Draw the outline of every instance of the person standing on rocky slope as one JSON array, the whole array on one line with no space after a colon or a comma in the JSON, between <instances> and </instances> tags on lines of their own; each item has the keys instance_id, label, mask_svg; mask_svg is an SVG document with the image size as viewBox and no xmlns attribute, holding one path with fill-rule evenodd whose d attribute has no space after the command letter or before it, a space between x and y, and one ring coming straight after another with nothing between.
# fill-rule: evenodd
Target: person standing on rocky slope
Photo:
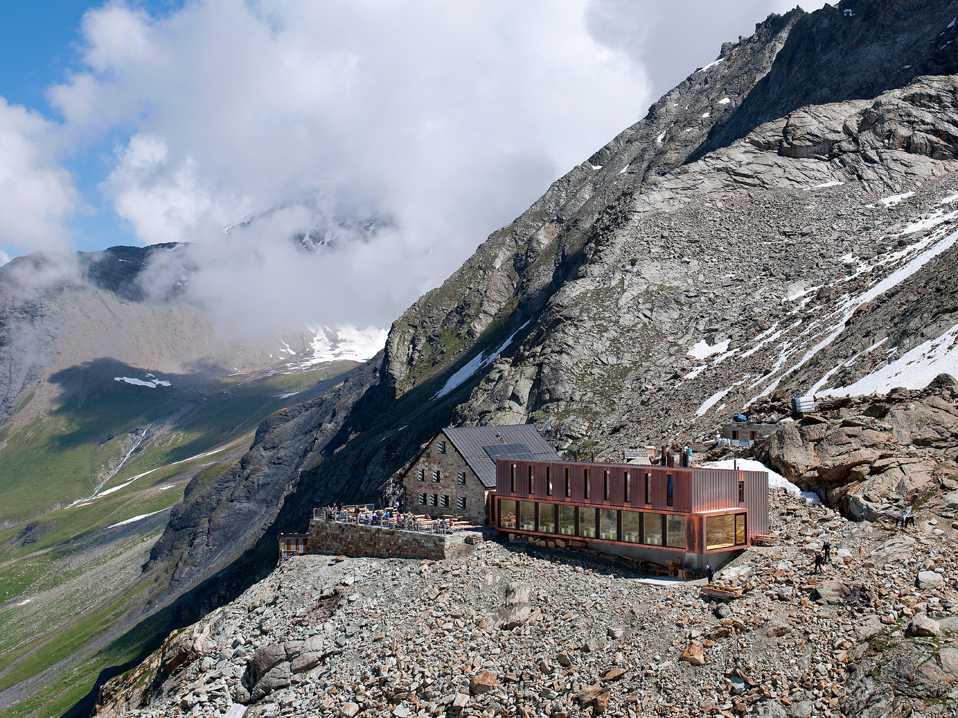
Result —
<instances>
[{"instance_id":1,"label":"person standing on rocky slope","mask_svg":"<svg viewBox=\"0 0 958 718\"><path fill-rule=\"evenodd\" d=\"M824 562L830 562L830 556L831 546L830 542L826 540L823 544L823 556Z\"/></svg>"},{"instance_id":2,"label":"person standing on rocky slope","mask_svg":"<svg viewBox=\"0 0 958 718\"><path fill-rule=\"evenodd\" d=\"M815 566L814 573L817 574L823 573L822 569L824 561L824 557L821 552L817 552L815 556Z\"/></svg>"},{"instance_id":3,"label":"person standing on rocky slope","mask_svg":"<svg viewBox=\"0 0 958 718\"><path fill-rule=\"evenodd\" d=\"M710 564L706 566L707 577L708 583L712 585L714 578L714 573L713 569Z\"/></svg>"}]
</instances>

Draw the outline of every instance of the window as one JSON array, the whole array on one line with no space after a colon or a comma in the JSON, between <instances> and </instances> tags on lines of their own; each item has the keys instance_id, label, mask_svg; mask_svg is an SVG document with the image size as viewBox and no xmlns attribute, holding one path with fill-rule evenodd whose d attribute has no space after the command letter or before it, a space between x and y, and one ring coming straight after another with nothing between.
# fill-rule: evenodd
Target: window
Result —
<instances>
[{"instance_id":1,"label":"window","mask_svg":"<svg viewBox=\"0 0 958 718\"><path fill-rule=\"evenodd\" d=\"M599 538L613 541L618 540L617 511L613 509L607 509L603 508L598 510L599 516Z\"/></svg>"},{"instance_id":2,"label":"window","mask_svg":"<svg viewBox=\"0 0 958 718\"><path fill-rule=\"evenodd\" d=\"M541 503L538 506L538 528L539 532L548 533L552 534L556 533L555 526L556 507L553 504Z\"/></svg>"},{"instance_id":3,"label":"window","mask_svg":"<svg viewBox=\"0 0 958 718\"><path fill-rule=\"evenodd\" d=\"M553 490L551 472L551 466L546 466L546 482L547 496L553 496Z\"/></svg>"},{"instance_id":4,"label":"window","mask_svg":"<svg viewBox=\"0 0 958 718\"><path fill-rule=\"evenodd\" d=\"M623 511L621 514L621 523L622 541L633 543L640 543L640 531L641 527L640 518L640 513L635 511Z\"/></svg>"},{"instance_id":5,"label":"window","mask_svg":"<svg viewBox=\"0 0 958 718\"><path fill-rule=\"evenodd\" d=\"M649 505L651 504L650 497L651 480L652 476L651 473L645 473L644 490L644 504Z\"/></svg>"},{"instance_id":6,"label":"window","mask_svg":"<svg viewBox=\"0 0 958 718\"><path fill-rule=\"evenodd\" d=\"M591 499L591 491L589 469L584 469L584 484L585 482L584 490L585 494L584 496L587 501Z\"/></svg>"},{"instance_id":7,"label":"window","mask_svg":"<svg viewBox=\"0 0 958 718\"><path fill-rule=\"evenodd\" d=\"M534 475L533 466L530 464L528 468L528 492L529 496L534 495L535 491L534 484Z\"/></svg>"},{"instance_id":8,"label":"window","mask_svg":"<svg viewBox=\"0 0 958 718\"><path fill-rule=\"evenodd\" d=\"M738 499L740 503L744 502L744 481L738 481Z\"/></svg>"},{"instance_id":9,"label":"window","mask_svg":"<svg viewBox=\"0 0 958 718\"><path fill-rule=\"evenodd\" d=\"M733 429L732 434L732 440L736 441L739 440L739 431Z\"/></svg>"},{"instance_id":10,"label":"window","mask_svg":"<svg viewBox=\"0 0 958 718\"><path fill-rule=\"evenodd\" d=\"M564 494L566 498L571 497L571 489L570 470L567 466L564 470L564 480L565 490Z\"/></svg>"},{"instance_id":11,"label":"window","mask_svg":"<svg viewBox=\"0 0 958 718\"><path fill-rule=\"evenodd\" d=\"M432 482L435 483L439 483L440 479L440 471L438 470L433 470L431 475L432 477Z\"/></svg>"},{"instance_id":12,"label":"window","mask_svg":"<svg viewBox=\"0 0 958 718\"><path fill-rule=\"evenodd\" d=\"M735 539L736 545L742 545L747 542L746 533L746 514L737 514L735 517Z\"/></svg>"},{"instance_id":13,"label":"window","mask_svg":"<svg viewBox=\"0 0 958 718\"><path fill-rule=\"evenodd\" d=\"M466 511L466 497L464 496L457 497L456 506L457 510L462 511Z\"/></svg>"},{"instance_id":14,"label":"window","mask_svg":"<svg viewBox=\"0 0 958 718\"><path fill-rule=\"evenodd\" d=\"M666 515L666 544L668 547L686 549L686 517L682 515Z\"/></svg>"},{"instance_id":15,"label":"window","mask_svg":"<svg viewBox=\"0 0 958 718\"><path fill-rule=\"evenodd\" d=\"M448 508L449 506L449 499L448 495L443 495L441 496L440 497L440 504L439 502L440 507Z\"/></svg>"},{"instance_id":16,"label":"window","mask_svg":"<svg viewBox=\"0 0 958 718\"><path fill-rule=\"evenodd\" d=\"M424 506L426 505L426 501L427 501L425 493L421 493L419 494L418 495L418 501L419 505Z\"/></svg>"},{"instance_id":17,"label":"window","mask_svg":"<svg viewBox=\"0 0 958 718\"><path fill-rule=\"evenodd\" d=\"M418 481L424 481L425 479L425 470L421 468L419 468L417 473L417 477Z\"/></svg>"},{"instance_id":18,"label":"window","mask_svg":"<svg viewBox=\"0 0 958 718\"><path fill-rule=\"evenodd\" d=\"M499 524L502 528L509 528L514 529L516 526L516 512L517 506L515 501L503 500L499 502L500 517Z\"/></svg>"},{"instance_id":19,"label":"window","mask_svg":"<svg viewBox=\"0 0 958 718\"><path fill-rule=\"evenodd\" d=\"M437 495L435 494L430 494L429 497L429 504L427 505L434 507L437 505Z\"/></svg>"},{"instance_id":20,"label":"window","mask_svg":"<svg viewBox=\"0 0 958 718\"><path fill-rule=\"evenodd\" d=\"M607 469L603 473L603 500L606 502L610 501L610 473Z\"/></svg>"},{"instance_id":21,"label":"window","mask_svg":"<svg viewBox=\"0 0 958 718\"><path fill-rule=\"evenodd\" d=\"M706 522L706 546L707 550L729 547L733 546L735 541L734 528L735 516L733 515L707 517Z\"/></svg>"},{"instance_id":22,"label":"window","mask_svg":"<svg viewBox=\"0 0 958 718\"><path fill-rule=\"evenodd\" d=\"M631 488L630 483L630 472L625 472L624 477L624 502L628 504L630 501Z\"/></svg>"},{"instance_id":23,"label":"window","mask_svg":"<svg viewBox=\"0 0 958 718\"><path fill-rule=\"evenodd\" d=\"M519 528L522 530L535 531L536 522L535 521L535 506L534 502L524 501L519 503Z\"/></svg>"},{"instance_id":24,"label":"window","mask_svg":"<svg viewBox=\"0 0 958 718\"><path fill-rule=\"evenodd\" d=\"M447 454L446 453L446 443L442 441L440 441L437 445L437 453L441 455Z\"/></svg>"},{"instance_id":25,"label":"window","mask_svg":"<svg viewBox=\"0 0 958 718\"><path fill-rule=\"evenodd\" d=\"M579 511L578 532L578 536L585 538L595 538L596 532L596 510L591 508L580 507Z\"/></svg>"},{"instance_id":26,"label":"window","mask_svg":"<svg viewBox=\"0 0 958 718\"><path fill-rule=\"evenodd\" d=\"M752 430L754 431L749 431L749 439L750 441L754 441L757 437L757 431Z\"/></svg>"},{"instance_id":27,"label":"window","mask_svg":"<svg viewBox=\"0 0 958 718\"><path fill-rule=\"evenodd\" d=\"M668 474L667 479L667 506L671 507L674 505L673 494L673 476Z\"/></svg>"},{"instance_id":28,"label":"window","mask_svg":"<svg viewBox=\"0 0 958 718\"><path fill-rule=\"evenodd\" d=\"M656 513L647 513L643 515L643 539L642 543L657 546L661 546L663 542L663 515Z\"/></svg>"},{"instance_id":29,"label":"window","mask_svg":"<svg viewBox=\"0 0 958 718\"><path fill-rule=\"evenodd\" d=\"M571 536L575 535L575 507L570 505L558 505L558 534L563 535Z\"/></svg>"},{"instance_id":30,"label":"window","mask_svg":"<svg viewBox=\"0 0 958 718\"><path fill-rule=\"evenodd\" d=\"M466 483L466 476L465 472L458 472L457 477L457 484L460 485L465 485Z\"/></svg>"},{"instance_id":31,"label":"window","mask_svg":"<svg viewBox=\"0 0 958 718\"><path fill-rule=\"evenodd\" d=\"M516 464L512 464L510 470L510 492L515 495L516 492Z\"/></svg>"}]
</instances>

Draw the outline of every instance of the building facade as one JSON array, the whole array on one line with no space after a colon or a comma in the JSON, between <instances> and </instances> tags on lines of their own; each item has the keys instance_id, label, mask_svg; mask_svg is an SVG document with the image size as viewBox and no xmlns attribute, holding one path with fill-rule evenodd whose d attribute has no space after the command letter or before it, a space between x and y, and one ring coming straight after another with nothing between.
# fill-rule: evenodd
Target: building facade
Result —
<instances>
[{"instance_id":1,"label":"building facade","mask_svg":"<svg viewBox=\"0 0 958 718\"><path fill-rule=\"evenodd\" d=\"M640 558L662 564L680 558L687 569L721 565L736 552L751 545L752 537L768 533L768 480L765 472L606 464L497 460L497 478L493 520L500 531L532 536L579 540L594 550Z\"/></svg>"},{"instance_id":2,"label":"building facade","mask_svg":"<svg viewBox=\"0 0 958 718\"><path fill-rule=\"evenodd\" d=\"M420 514L459 516L477 525L483 525L490 522L489 492L496 486L496 470L495 457L508 456L539 460L561 460L554 450L532 425L499 426L446 428L427 444L403 475L403 492L405 509Z\"/></svg>"}]
</instances>

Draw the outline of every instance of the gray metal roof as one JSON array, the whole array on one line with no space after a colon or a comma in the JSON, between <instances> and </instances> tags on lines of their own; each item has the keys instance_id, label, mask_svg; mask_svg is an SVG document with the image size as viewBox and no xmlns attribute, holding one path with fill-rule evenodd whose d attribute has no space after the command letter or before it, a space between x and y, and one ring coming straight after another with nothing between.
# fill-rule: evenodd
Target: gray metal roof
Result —
<instances>
[{"instance_id":1,"label":"gray metal roof","mask_svg":"<svg viewBox=\"0 0 958 718\"><path fill-rule=\"evenodd\" d=\"M496 470L495 459L504 458L533 461L562 461L555 450L539 433L532 424L516 425L447 428L443 431L472 469L486 488L494 488L496 484Z\"/></svg>"}]
</instances>

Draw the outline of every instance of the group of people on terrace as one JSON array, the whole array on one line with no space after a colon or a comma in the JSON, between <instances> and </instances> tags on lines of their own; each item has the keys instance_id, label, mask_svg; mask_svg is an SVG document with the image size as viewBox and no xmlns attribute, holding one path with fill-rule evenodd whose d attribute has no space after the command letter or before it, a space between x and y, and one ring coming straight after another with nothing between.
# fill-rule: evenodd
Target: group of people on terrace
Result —
<instances>
[{"instance_id":1,"label":"group of people on terrace","mask_svg":"<svg viewBox=\"0 0 958 718\"><path fill-rule=\"evenodd\" d=\"M325 508L325 516L326 520L378 527L446 534L451 533L454 528L454 522L443 517L431 517L428 513L421 517L409 512L401 512L398 507L377 510L361 506L344 507L333 504Z\"/></svg>"}]
</instances>

